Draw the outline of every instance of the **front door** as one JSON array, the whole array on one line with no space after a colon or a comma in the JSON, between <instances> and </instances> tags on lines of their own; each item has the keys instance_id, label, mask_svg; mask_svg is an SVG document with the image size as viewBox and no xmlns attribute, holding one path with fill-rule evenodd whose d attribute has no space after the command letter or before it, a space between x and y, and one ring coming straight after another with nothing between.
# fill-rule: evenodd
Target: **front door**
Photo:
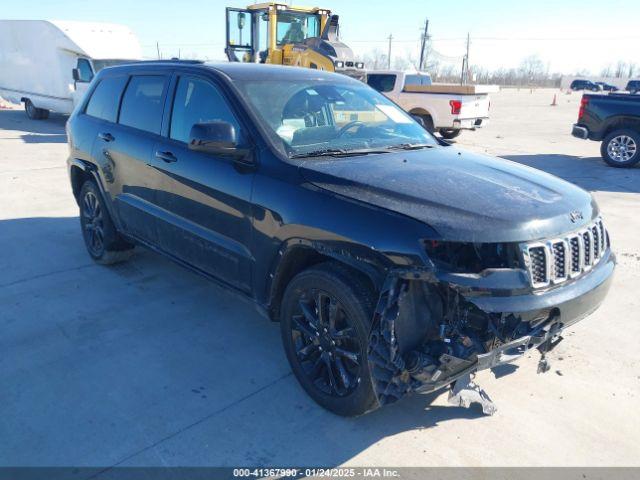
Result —
<instances>
[{"instance_id":1,"label":"front door","mask_svg":"<svg viewBox=\"0 0 640 480\"><path fill-rule=\"evenodd\" d=\"M87 91L90 84L94 76L93 68L89 60L81 57L77 59L76 67L77 75L77 79L74 80L75 88L72 95L73 101L73 107L79 105Z\"/></svg>"},{"instance_id":2,"label":"front door","mask_svg":"<svg viewBox=\"0 0 640 480\"><path fill-rule=\"evenodd\" d=\"M154 153L153 166L163 175L158 190L158 203L164 213L158 219L158 233L161 248L183 261L242 290L249 291L253 258L250 250L251 228L251 197L254 172L236 164L231 158L193 151L188 148L190 132L194 124L217 120L232 123L242 144L244 136L239 124L224 96L215 84L202 76L182 75L176 78L175 95L169 118L169 127L163 140L157 143Z\"/></svg>"}]
</instances>

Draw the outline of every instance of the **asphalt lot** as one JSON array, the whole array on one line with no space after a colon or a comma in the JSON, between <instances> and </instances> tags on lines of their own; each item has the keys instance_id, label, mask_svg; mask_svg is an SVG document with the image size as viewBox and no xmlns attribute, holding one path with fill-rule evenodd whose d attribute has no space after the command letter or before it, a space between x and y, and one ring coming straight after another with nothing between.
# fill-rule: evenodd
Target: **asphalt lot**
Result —
<instances>
[{"instance_id":1,"label":"asphalt lot","mask_svg":"<svg viewBox=\"0 0 640 480\"><path fill-rule=\"evenodd\" d=\"M552 371L536 375L537 356L525 358L511 368L481 373L477 379L500 408L496 416L484 417L480 410L448 406L445 394L418 395L355 420L339 418L321 409L306 396L291 374L281 346L278 325L265 320L246 301L148 251L140 250L129 263L113 267L95 266L85 252L66 170L65 117L54 115L47 121L29 121L22 111L0 110L0 443L0 465L148 466L252 465L505 466L539 465L576 466L640 466L640 358L637 344L640 337L640 245L639 241L640 169L624 170L609 169L599 158L599 144L574 139L568 134L577 114L579 95L559 95L559 107L550 107L554 91L507 90L492 96L492 124L481 131L462 134L457 144L472 150L491 153L554 173L593 192L601 206L620 263L612 290L602 309L570 330L552 357Z\"/></svg>"}]
</instances>

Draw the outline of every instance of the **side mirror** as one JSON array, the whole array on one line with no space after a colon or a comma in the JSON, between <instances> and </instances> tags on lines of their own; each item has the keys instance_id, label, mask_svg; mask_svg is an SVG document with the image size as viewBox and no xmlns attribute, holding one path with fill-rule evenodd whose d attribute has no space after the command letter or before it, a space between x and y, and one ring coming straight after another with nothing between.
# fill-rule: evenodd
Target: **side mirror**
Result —
<instances>
[{"instance_id":1,"label":"side mirror","mask_svg":"<svg viewBox=\"0 0 640 480\"><path fill-rule=\"evenodd\" d=\"M234 126L227 122L221 121L213 121L211 122L194 124L190 132L189 143L189 149L202 152L221 155L236 155L240 154L237 144L237 138Z\"/></svg>"},{"instance_id":2,"label":"side mirror","mask_svg":"<svg viewBox=\"0 0 640 480\"><path fill-rule=\"evenodd\" d=\"M80 81L80 77L79 72L77 68L73 68L72 71L72 76L74 81L76 82Z\"/></svg>"}]
</instances>

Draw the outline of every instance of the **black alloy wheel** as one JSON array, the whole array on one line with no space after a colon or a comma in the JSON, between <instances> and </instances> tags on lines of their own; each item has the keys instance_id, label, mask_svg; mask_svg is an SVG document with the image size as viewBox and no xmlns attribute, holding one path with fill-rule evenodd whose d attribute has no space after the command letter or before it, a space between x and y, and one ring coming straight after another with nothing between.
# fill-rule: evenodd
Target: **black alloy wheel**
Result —
<instances>
[{"instance_id":1,"label":"black alloy wheel","mask_svg":"<svg viewBox=\"0 0 640 480\"><path fill-rule=\"evenodd\" d=\"M90 253L94 257L101 257L104 253L105 248L104 239L104 221L102 207L95 193L90 190L86 190L81 200L81 220L86 246Z\"/></svg>"},{"instance_id":2,"label":"black alloy wheel","mask_svg":"<svg viewBox=\"0 0 640 480\"><path fill-rule=\"evenodd\" d=\"M364 361L360 353L362 348L353 327L338 299L326 292L318 290L311 290L303 294L298 303L298 312L294 314L291 333L297 357L306 375L317 388L326 394L337 397L343 397L352 392L361 380L359 376L359 366Z\"/></svg>"},{"instance_id":3,"label":"black alloy wheel","mask_svg":"<svg viewBox=\"0 0 640 480\"><path fill-rule=\"evenodd\" d=\"M377 400L374 393L367 355L370 327L376 295L360 274L336 262L328 262L310 268L296 275L287 287L282 300L280 314L281 333L286 354L294 374L307 393L320 405L338 415L347 416L360 415L377 407Z\"/></svg>"}]
</instances>

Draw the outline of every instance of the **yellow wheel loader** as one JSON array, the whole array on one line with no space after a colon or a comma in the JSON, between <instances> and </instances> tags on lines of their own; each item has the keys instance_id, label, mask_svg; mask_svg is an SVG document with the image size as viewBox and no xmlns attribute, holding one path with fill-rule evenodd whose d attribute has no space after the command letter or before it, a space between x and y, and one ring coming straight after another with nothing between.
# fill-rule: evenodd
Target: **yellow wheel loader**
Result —
<instances>
[{"instance_id":1,"label":"yellow wheel loader","mask_svg":"<svg viewBox=\"0 0 640 480\"><path fill-rule=\"evenodd\" d=\"M296 66L342 73L360 79L364 79L364 64L356 60L351 49L338 39L338 15L332 15L329 10L316 7L296 7L270 2L248 6L246 9L226 8L226 53L229 61L248 62Z\"/></svg>"}]
</instances>

